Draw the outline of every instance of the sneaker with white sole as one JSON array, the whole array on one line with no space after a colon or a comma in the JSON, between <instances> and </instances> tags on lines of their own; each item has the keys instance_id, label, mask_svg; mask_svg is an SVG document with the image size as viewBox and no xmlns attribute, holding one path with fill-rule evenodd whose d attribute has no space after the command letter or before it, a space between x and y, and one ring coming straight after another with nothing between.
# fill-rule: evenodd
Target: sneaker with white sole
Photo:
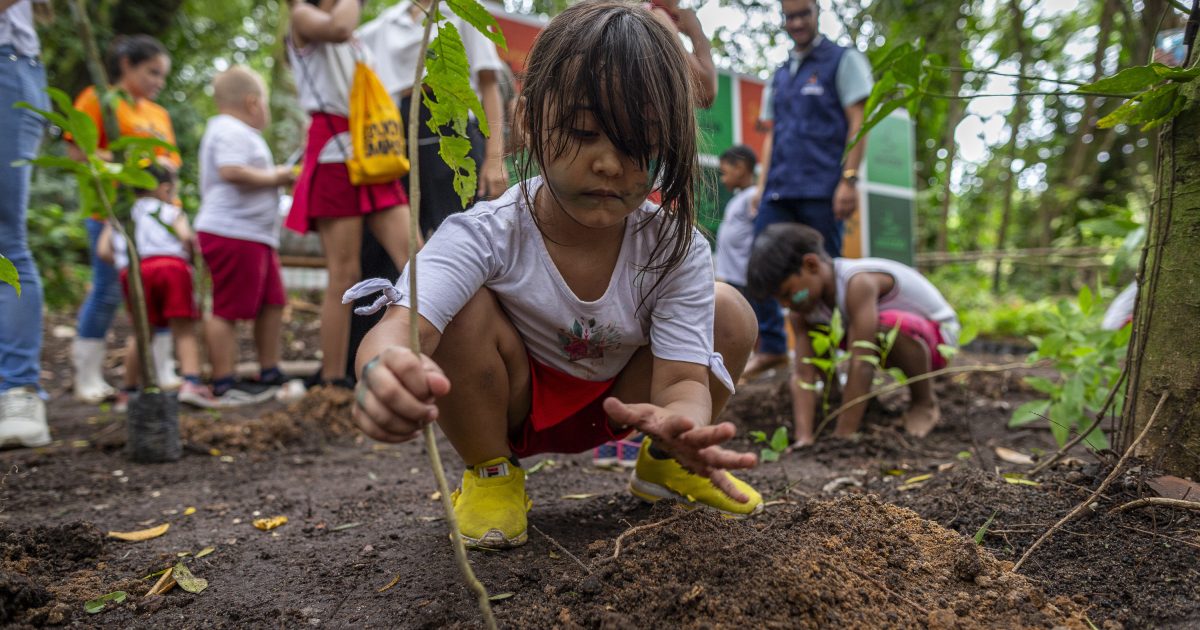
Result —
<instances>
[{"instance_id":1,"label":"sneaker with white sole","mask_svg":"<svg viewBox=\"0 0 1200 630\"><path fill-rule=\"evenodd\" d=\"M195 382L184 380L180 386L178 396L179 402L206 409L217 407L217 401L209 387Z\"/></svg>"},{"instance_id":2,"label":"sneaker with white sole","mask_svg":"<svg viewBox=\"0 0 1200 630\"><path fill-rule=\"evenodd\" d=\"M230 388L219 394L213 393L213 406L218 408L233 407L261 403L272 399L279 388L274 386L264 385L248 381L237 381Z\"/></svg>"},{"instance_id":3,"label":"sneaker with white sole","mask_svg":"<svg viewBox=\"0 0 1200 630\"><path fill-rule=\"evenodd\" d=\"M629 488L632 494L645 501L653 503L664 499L676 501L689 509L706 506L732 518L743 518L760 513L764 509L761 495L747 483L725 472L734 486L749 499L743 503L731 498L718 488L710 479L693 474L673 459L656 457L650 453L651 440L648 436L643 440Z\"/></svg>"},{"instance_id":4,"label":"sneaker with white sole","mask_svg":"<svg viewBox=\"0 0 1200 630\"><path fill-rule=\"evenodd\" d=\"M40 447L50 443L51 439L46 418L45 403L32 388L17 387L0 394L0 447L14 445L26 447Z\"/></svg>"}]
</instances>

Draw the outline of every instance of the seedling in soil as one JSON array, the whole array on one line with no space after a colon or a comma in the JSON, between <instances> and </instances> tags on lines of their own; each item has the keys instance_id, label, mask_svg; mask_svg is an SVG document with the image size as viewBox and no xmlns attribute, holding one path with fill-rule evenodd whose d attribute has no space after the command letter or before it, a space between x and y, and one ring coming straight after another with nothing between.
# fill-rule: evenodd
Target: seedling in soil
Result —
<instances>
[{"instance_id":1,"label":"seedling in soil","mask_svg":"<svg viewBox=\"0 0 1200 630\"><path fill-rule=\"evenodd\" d=\"M898 336L899 324L886 332L882 331L877 334L877 343L864 340L855 341L851 347L868 350L869 354L853 354L841 348L846 332L840 312L834 309L829 325L819 324L808 332L814 356L803 358L804 362L814 366L819 372L819 381L815 383L798 382L801 388L819 392L822 415L828 415L831 407L831 395L843 366L853 360L863 360L903 384L907 382L907 376L897 367L886 368L887 360ZM876 375L874 384L882 384L882 378Z\"/></svg>"},{"instance_id":2,"label":"seedling in soil","mask_svg":"<svg viewBox=\"0 0 1200 630\"><path fill-rule=\"evenodd\" d=\"M116 591L101 596L95 599L85 602L84 607L85 611L89 614L95 614L104 610L109 603L116 604L124 602L128 594L124 591Z\"/></svg>"},{"instance_id":3,"label":"seedling in soil","mask_svg":"<svg viewBox=\"0 0 1200 630\"><path fill-rule=\"evenodd\" d=\"M779 426L769 439L764 431L752 431L748 434L753 438L755 443L764 445L760 452L760 460L765 463L778 461L779 457L786 449L790 443L788 439L788 431L786 426Z\"/></svg>"},{"instance_id":4,"label":"seedling in soil","mask_svg":"<svg viewBox=\"0 0 1200 630\"><path fill-rule=\"evenodd\" d=\"M999 511L994 511L992 515L987 519L974 535L973 539L977 545L982 545L988 529L993 522Z\"/></svg>"}]
</instances>

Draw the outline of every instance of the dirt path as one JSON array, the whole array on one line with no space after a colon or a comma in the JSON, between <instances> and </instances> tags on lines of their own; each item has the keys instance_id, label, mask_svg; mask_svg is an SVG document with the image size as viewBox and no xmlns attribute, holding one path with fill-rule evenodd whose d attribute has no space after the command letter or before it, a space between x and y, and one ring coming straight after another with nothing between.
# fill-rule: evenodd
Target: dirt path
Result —
<instances>
[{"instance_id":1,"label":"dirt path","mask_svg":"<svg viewBox=\"0 0 1200 630\"><path fill-rule=\"evenodd\" d=\"M926 441L912 442L895 430L895 400L871 410L867 435L856 443L829 442L746 474L772 502L763 517L740 523L695 513L629 538L619 560L609 561L615 538L632 526L672 517L668 506L648 507L626 494L627 473L592 468L588 455L533 458L525 466L549 459L530 479L531 522L580 559L586 569L532 530L529 545L507 553L472 553L477 572L493 594L513 593L494 606L507 627L830 627L1037 627L1063 626L1188 627L1200 622L1200 519L1188 514L1149 510L1075 523L1045 546L1025 577L1008 573L1006 564L1098 482L1099 465L1064 469L1039 487L1011 485L996 474L995 445L1030 452L1052 446L1047 430L1006 430L1007 410L1028 398L1012 375L973 375L942 384L944 424ZM0 624L152 628L184 624L201 627L473 627L479 622L471 599L459 582L420 444L385 446L363 441L347 424L348 395L336 392L316 396L285 410L273 404L236 413L185 415L186 456L174 465L138 466L123 460L121 419L57 396L50 405L57 443L44 449L0 452L0 610ZM727 415L747 428L773 429L785 419L786 407L778 382L743 387ZM208 580L207 590L142 599L155 580L143 578L209 546L212 554L184 559L194 574ZM162 537L131 544L102 536L107 530L133 531L166 522L172 526ZM84 612L83 602L120 589L130 598L93 616ZM288 515L289 523L266 533L251 526L254 518ZM997 515L980 549L969 539L994 511ZM1136 477L1113 490L1113 501L1139 493ZM916 513L864 498L870 492ZM446 457L451 476L462 474L455 459ZM928 472L932 478L912 485L905 481Z\"/></svg>"}]
</instances>

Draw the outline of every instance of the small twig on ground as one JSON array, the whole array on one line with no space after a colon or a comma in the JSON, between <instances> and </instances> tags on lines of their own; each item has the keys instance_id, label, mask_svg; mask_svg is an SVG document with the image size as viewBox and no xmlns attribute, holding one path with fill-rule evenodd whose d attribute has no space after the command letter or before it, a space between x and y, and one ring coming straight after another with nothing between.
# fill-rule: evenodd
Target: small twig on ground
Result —
<instances>
[{"instance_id":1,"label":"small twig on ground","mask_svg":"<svg viewBox=\"0 0 1200 630\"><path fill-rule=\"evenodd\" d=\"M584 570L586 574L590 575L592 573L591 569L581 562L579 558L572 553L552 537L548 535L534 525L530 524L528 525L536 532L544 537L553 545L569 557Z\"/></svg>"},{"instance_id":2,"label":"small twig on ground","mask_svg":"<svg viewBox=\"0 0 1200 630\"><path fill-rule=\"evenodd\" d=\"M1200 502L1161 497L1150 497L1135 500L1109 510L1108 515L1114 515L1123 512L1149 506L1159 506L1183 509L1196 510L1200 510Z\"/></svg>"},{"instance_id":3,"label":"small twig on ground","mask_svg":"<svg viewBox=\"0 0 1200 630\"><path fill-rule=\"evenodd\" d=\"M978 373L1003 372L1023 368L1035 367L1036 365L1024 362L999 365L975 365L948 367L908 378L902 382L898 381L890 383L856 398L844 403L824 418L814 431L813 436L819 435L824 427L835 418L850 408L884 394L904 388L913 383L935 378L943 375L961 373Z\"/></svg>"},{"instance_id":4,"label":"small twig on ground","mask_svg":"<svg viewBox=\"0 0 1200 630\"><path fill-rule=\"evenodd\" d=\"M619 557L623 541L630 535L638 533L659 527L680 519L696 512L696 510L691 510L678 513L665 519L652 523L630 528L618 536L615 542L614 548L614 552L610 557L606 558L601 561L603 563L614 561Z\"/></svg>"},{"instance_id":5,"label":"small twig on ground","mask_svg":"<svg viewBox=\"0 0 1200 630\"><path fill-rule=\"evenodd\" d=\"M1192 542L1160 533L1132 526L1118 524L1119 527L1142 533L1160 537L1188 546L1200 549L1200 544Z\"/></svg>"},{"instance_id":6,"label":"small twig on ground","mask_svg":"<svg viewBox=\"0 0 1200 630\"><path fill-rule=\"evenodd\" d=\"M1092 494L1051 527L1029 547L1013 567L1013 572L1017 572L1035 550L1057 530L1065 524L1079 515L1099 497L1119 475L1128 459L1153 426L1158 415L1169 396L1170 391L1164 391L1158 403L1142 431L1130 445L1107 476Z\"/></svg>"},{"instance_id":7,"label":"small twig on ground","mask_svg":"<svg viewBox=\"0 0 1200 630\"><path fill-rule=\"evenodd\" d=\"M156 595L161 595L172 589L176 584L173 574L174 567L168 567L165 571L147 593L145 597Z\"/></svg>"},{"instance_id":8,"label":"small twig on ground","mask_svg":"<svg viewBox=\"0 0 1200 630\"><path fill-rule=\"evenodd\" d=\"M1113 402L1116 394L1123 386L1128 374L1128 362L1123 367L1118 380L1110 390L1103 405L1093 421L1088 427L1078 433L1052 455L1037 464L1026 476L1034 477L1055 464L1071 449L1080 443L1100 425Z\"/></svg>"}]
</instances>

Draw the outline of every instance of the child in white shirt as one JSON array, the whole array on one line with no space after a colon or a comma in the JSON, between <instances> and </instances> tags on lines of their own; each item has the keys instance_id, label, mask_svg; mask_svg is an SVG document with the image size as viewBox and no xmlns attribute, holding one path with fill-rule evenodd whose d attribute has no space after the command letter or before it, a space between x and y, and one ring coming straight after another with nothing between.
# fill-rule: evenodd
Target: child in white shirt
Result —
<instances>
[{"instance_id":1,"label":"child in white shirt","mask_svg":"<svg viewBox=\"0 0 1200 630\"><path fill-rule=\"evenodd\" d=\"M418 255L420 348L408 347L410 308L406 270L395 287L385 281L363 283L344 297L354 299L379 286L393 306L360 345L356 421L368 436L391 443L412 439L435 419L468 467L453 503L462 534L471 547L506 548L525 543L527 535L525 476L517 457L545 452L582 452L637 429L647 434L631 480L630 492L646 500L669 499L742 517L762 511L761 495L726 471L754 466L757 458L720 447L735 433L731 423L711 424L729 397L754 340L755 318L744 298L728 285L715 284L709 246L694 226L693 182L697 132L685 52L675 36L641 5L610 2L581 2L560 13L540 35L529 57L518 120L528 157L518 165L525 180L494 200L448 218ZM662 207L645 201L653 188L661 189ZM631 59L654 59L654 63L632 64Z\"/></svg>"}]
</instances>

